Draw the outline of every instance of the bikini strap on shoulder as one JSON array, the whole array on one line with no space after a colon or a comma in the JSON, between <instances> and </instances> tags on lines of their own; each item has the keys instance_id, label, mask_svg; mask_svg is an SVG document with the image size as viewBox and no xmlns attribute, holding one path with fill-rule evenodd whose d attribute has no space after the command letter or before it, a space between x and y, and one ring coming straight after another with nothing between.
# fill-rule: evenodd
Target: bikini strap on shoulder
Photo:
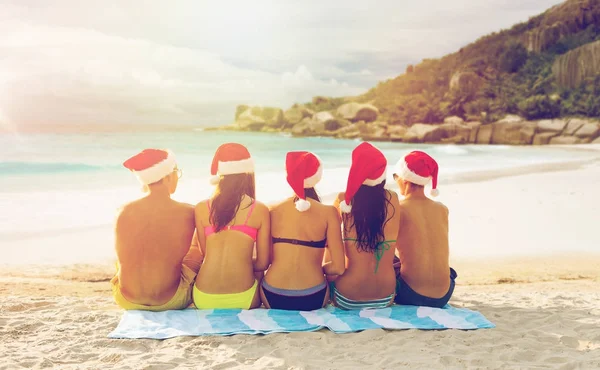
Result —
<instances>
[{"instance_id":1,"label":"bikini strap on shoulder","mask_svg":"<svg viewBox=\"0 0 600 370\"><path fill-rule=\"evenodd\" d=\"M257 200L253 200L249 211L245 220L244 225L247 225L248 220L249 220L255 207L256 201Z\"/></svg>"}]
</instances>

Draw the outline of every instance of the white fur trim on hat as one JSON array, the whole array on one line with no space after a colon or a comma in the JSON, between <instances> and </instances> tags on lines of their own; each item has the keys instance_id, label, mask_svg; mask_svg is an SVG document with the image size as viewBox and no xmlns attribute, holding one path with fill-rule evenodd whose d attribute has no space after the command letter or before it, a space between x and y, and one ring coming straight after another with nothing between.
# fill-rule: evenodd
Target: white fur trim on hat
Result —
<instances>
[{"instance_id":1,"label":"white fur trim on hat","mask_svg":"<svg viewBox=\"0 0 600 370\"><path fill-rule=\"evenodd\" d=\"M218 168L218 175L227 175L249 173L254 173L254 162L252 158L236 161L231 161L227 162L219 161Z\"/></svg>"},{"instance_id":2,"label":"white fur trim on hat","mask_svg":"<svg viewBox=\"0 0 600 370\"><path fill-rule=\"evenodd\" d=\"M374 179L367 179L363 182L363 186L364 185L372 187L376 186L380 184L386 179L387 175L387 170L384 170L383 174L378 178L373 180Z\"/></svg>"},{"instance_id":3,"label":"white fur trim on hat","mask_svg":"<svg viewBox=\"0 0 600 370\"><path fill-rule=\"evenodd\" d=\"M344 213L350 213L352 209L352 206L347 204L345 200L343 200L340 204L339 206L341 211Z\"/></svg>"},{"instance_id":4,"label":"white fur trim on hat","mask_svg":"<svg viewBox=\"0 0 600 370\"><path fill-rule=\"evenodd\" d=\"M155 183L159 181L168 175L173 172L177 164L174 155L171 151L167 151L168 154L166 159L146 169L134 172L140 182L144 185L149 185Z\"/></svg>"},{"instance_id":5,"label":"white fur trim on hat","mask_svg":"<svg viewBox=\"0 0 600 370\"><path fill-rule=\"evenodd\" d=\"M395 174L404 180L415 184L423 186L428 185L431 180L431 177L423 177L411 171L408 167L405 160L401 159L397 164L395 168Z\"/></svg>"},{"instance_id":6,"label":"white fur trim on hat","mask_svg":"<svg viewBox=\"0 0 600 370\"><path fill-rule=\"evenodd\" d=\"M300 212L304 212L311 208L311 204L309 201L302 199L300 199L295 202L295 205L296 209Z\"/></svg>"},{"instance_id":7,"label":"white fur trim on hat","mask_svg":"<svg viewBox=\"0 0 600 370\"><path fill-rule=\"evenodd\" d=\"M432 189L430 192L431 196L435 197L439 196L439 190L437 189Z\"/></svg>"},{"instance_id":8,"label":"white fur trim on hat","mask_svg":"<svg viewBox=\"0 0 600 370\"><path fill-rule=\"evenodd\" d=\"M304 179L304 185L303 183L304 188L312 188L316 186L318 184L322 177L323 171L323 167L321 163L316 173L310 177Z\"/></svg>"}]
</instances>

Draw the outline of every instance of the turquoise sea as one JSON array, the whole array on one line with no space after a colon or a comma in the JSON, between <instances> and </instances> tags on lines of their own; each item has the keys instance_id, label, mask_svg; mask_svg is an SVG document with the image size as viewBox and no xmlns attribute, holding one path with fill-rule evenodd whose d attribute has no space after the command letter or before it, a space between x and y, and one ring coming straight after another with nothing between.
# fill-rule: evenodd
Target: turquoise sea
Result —
<instances>
[{"instance_id":1,"label":"turquoise sea","mask_svg":"<svg viewBox=\"0 0 600 370\"><path fill-rule=\"evenodd\" d=\"M308 150L317 153L324 163L324 177L316 189L327 198L344 189L351 159L351 152L359 141L324 138L294 138L278 134L263 134L220 132L204 132L199 129L188 132L85 134L0 134L0 244L38 237L75 232L92 228L107 228L112 224L116 210L120 205L141 195L141 188L134 176L122 167L122 162L144 148L152 147L173 149L184 174L174 198L194 204L209 196L213 188L208 183L210 163L217 147L224 142L240 142L248 147L256 163L257 198L267 203L292 195L285 180L284 169L285 152L296 150ZM385 153L391 166L410 150L425 150L438 160L440 167L440 190L443 198L445 184L460 181L461 176L546 163L584 160L592 155L584 151L572 151L551 147L519 147L497 146L413 145L397 143L373 143Z\"/></svg>"}]
</instances>

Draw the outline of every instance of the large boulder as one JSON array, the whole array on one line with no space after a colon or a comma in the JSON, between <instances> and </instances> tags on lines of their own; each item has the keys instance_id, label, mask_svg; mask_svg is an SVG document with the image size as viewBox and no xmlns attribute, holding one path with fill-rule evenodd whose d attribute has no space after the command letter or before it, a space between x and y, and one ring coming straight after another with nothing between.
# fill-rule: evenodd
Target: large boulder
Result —
<instances>
[{"instance_id":1,"label":"large boulder","mask_svg":"<svg viewBox=\"0 0 600 370\"><path fill-rule=\"evenodd\" d=\"M574 135L576 131L580 129L584 124L588 123L588 121L583 119L575 118L574 118L570 120L569 121L563 133L563 135L567 135L569 136Z\"/></svg>"},{"instance_id":2,"label":"large boulder","mask_svg":"<svg viewBox=\"0 0 600 370\"><path fill-rule=\"evenodd\" d=\"M476 143L477 141L477 137L479 130L479 129L482 124L482 123L477 121L473 121L471 122L466 122L465 125L470 128L469 143Z\"/></svg>"},{"instance_id":3,"label":"large boulder","mask_svg":"<svg viewBox=\"0 0 600 370\"><path fill-rule=\"evenodd\" d=\"M404 137L408 130L408 128L404 126L400 125L395 125L391 126L388 126L387 133L389 136L390 140L396 142L403 141Z\"/></svg>"},{"instance_id":4,"label":"large boulder","mask_svg":"<svg viewBox=\"0 0 600 370\"><path fill-rule=\"evenodd\" d=\"M455 92L462 96L470 96L474 95L478 91L479 91L485 82L486 81L477 74L478 73L468 71L470 72L458 72L453 75L450 81L450 85L449 86L450 90Z\"/></svg>"},{"instance_id":5,"label":"large boulder","mask_svg":"<svg viewBox=\"0 0 600 370\"><path fill-rule=\"evenodd\" d=\"M596 138L596 139L592 141L592 144L600 144L600 137Z\"/></svg>"},{"instance_id":6,"label":"large boulder","mask_svg":"<svg viewBox=\"0 0 600 370\"><path fill-rule=\"evenodd\" d=\"M459 124L459 125L464 123L464 121L461 117L455 116L445 117L444 122L446 124Z\"/></svg>"},{"instance_id":7,"label":"large boulder","mask_svg":"<svg viewBox=\"0 0 600 370\"><path fill-rule=\"evenodd\" d=\"M255 106L257 107L249 107L237 116L236 125L243 130L258 131L262 130L264 126L275 128L280 128L285 124L283 112L280 108L262 107Z\"/></svg>"},{"instance_id":8,"label":"large boulder","mask_svg":"<svg viewBox=\"0 0 600 370\"><path fill-rule=\"evenodd\" d=\"M235 120L237 121L240 115L248 109L250 107L247 105L238 105L236 108L235 116Z\"/></svg>"},{"instance_id":9,"label":"large boulder","mask_svg":"<svg viewBox=\"0 0 600 370\"><path fill-rule=\"evenodd\" d=\"M284 112L284 119L289 125L293 126L301 121L305 118L310 117L315 113L303 105L295 104L289 109Z\"/></svg>"},{"instance_id":10,"label":"large boulder","mask_svg":"<svg viewBox=\"0 0 600 370\"><path fill-rule=\"evenodd\" d=\"M578 144L582 141L579 138L571 136L567 136L561 135L562 136L558 136L551 138L549 144L552 145L567 145Z\"/></svg>"},{"instance_id":11,"label":"large boulder","mask_svg":"<svg viewBox=\"0 0 600 370\"><path fill-rule=\"evenodd\" d=\"M330 112L324 111L325 112L320 112L313 115L312 119L323 123L326 131L335 131L343 127L345 127L351 124L349 121L339 118L334 117Z\"/></svg>"},{"instance_id":12,"label":"large boulder","mask_svg":"<svg viewBox=\"0 0 600 370\"><path fill-rule=\"evenodd\" d=\"M575 136L582 139L594 139L600 135L600 128L598 124L596 123L586 123L575 132Z\"/></svg>"},{"instance_id":13,"label":"large boulder","mask_svg":"<svg viewBox=\"0 0 600 370\"><path fill-rule=\"evenodd\" d=\"M376 121L379 114L378 109L374 106L370 104L362 104L354 102L341 105L337 110L337 115L343 118L352 122L364 121L367 122L372 122Z\"/></svg>"},{"instance_id":14,"label":"large boulder","mask_svg":"<svg viewBox=\"0 0 600 370\"><path fill-rule=\"evenodd\" d=\"M554 137L558 135L558 133L554 132L542 132L544 133L539 133L534 136L532 145L545 145L549 144L550 140Z\"/></svg>"},{"instance_id":15,"label":"large boulder","mask_svg":"<svg viewBox=\"0 0 600 370\"><path fill-rule=\"evenodd\" d=\"M560 133L564 130L567 125L567 121L560 119L553 119L551 120L544 120L538 121L537 126L537 131L541 133Z\"/></svg>"},{"instance_id":16,"label":"large boulder","mask_svg":"<svg viewBox=\"0 0 600 370\"><path fill-rule=\"evenodd\" d=\"M297 124L292 128L291 132L293 136L321 136L325 134L325 127L324 123L319 121L312 118L304 118L301 122Z\"/></svg>"},{"instance_id":17,"label":"large boulder","mask_svg":"<svg viewBox=\"0 0 600 370\"><path fill-rule=\"evenodd\" d=\"M476 143L479 144L490 144L494 128L495 127L491 124L485 124L487 125L482 125L479 127L476 139Z\"/></svg>"},{"instance_id":18,"label":"large boulder","mask_svg":"<svg viewBox=\"0 0 600 370\"><path fill-rule=\"evenodd\" d=\"M440 142L445 136L445 132L441 125L434 125L428 124L416 123L411 126L405 136L405 139L411 142Z\"/></svg>"},{"instance_id":19,"label":"large boulder","mask_svg":"<svg viewBox=\"0 0 600 370\"><path fill-rule=\"evenodd\" d=\"M557 57L552 67L552 71L556 80L560 86L571 88L575 88L582 84L586 78L595 76L600 73L600 41L596 41L584 45Z\"/></svg>"},{"instance_id":20,"label":"large boulder","mask_svg":"<svg viewBox=\"0 0 600 370\"><path fill-rule=\"evenodd\" d=\"M443 136L441 140L442 142L453 143L468 143L470 139L471 133L471 129L468 125L464 124L450 123L445 123L439 126L442 131L443 129Z\"/></svg>"},{"instance_id":21,"label":"large boulder","mask_svg":"<svg viewBox=\"0 0 600 370\"><path fill-rule=\"evenodd\" d=\"M523 145L530 145L532 142L536 131L537 123L525 121L520 117L516 116L508 116L503 119L492 124L494 128L491 141L492 144Z\"/></svg>"},{"instance_id":22,"label":"large boulder","mask_svg":"<svg viewBox=\"0 0 600 370\"><path fill-rule=\"evenodd\" d=\"M334 136L338 138L351 139L355 139L360 137L363 135L367 134L367 125L363 122L359 122L354 124L341 128L334 132Z\"/></svg>"}]
</instances>

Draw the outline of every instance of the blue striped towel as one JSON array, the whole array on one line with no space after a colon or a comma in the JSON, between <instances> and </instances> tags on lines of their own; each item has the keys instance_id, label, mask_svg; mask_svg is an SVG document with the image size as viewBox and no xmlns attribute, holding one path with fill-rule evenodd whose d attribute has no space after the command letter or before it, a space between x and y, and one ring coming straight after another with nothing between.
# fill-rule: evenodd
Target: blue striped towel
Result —
<instances>
[{"instance_id":1,"label":"blue striped towel","mask_svg":"<svg viewBox=\"0 0 600 370\"><path fill-rule=\"evenodd\" d=\"M267 309L241 310L237 309L215 310L201 310L191 309L159 312L139 311L126 311L116 329L107 336L111 338L122 338L135 339L140 338L163 339L181 336L200 336L246 334L261 334L314 331L326 328L336 333L347 333L373 329L422 329L426 330L453 329L471 330L496 327L480 313L462 308L455 308L448 305L443 309L424 307L394 305L388 308L347 311L329 306L323 309L308 312Z\"/></svg>"}]
</instances>

